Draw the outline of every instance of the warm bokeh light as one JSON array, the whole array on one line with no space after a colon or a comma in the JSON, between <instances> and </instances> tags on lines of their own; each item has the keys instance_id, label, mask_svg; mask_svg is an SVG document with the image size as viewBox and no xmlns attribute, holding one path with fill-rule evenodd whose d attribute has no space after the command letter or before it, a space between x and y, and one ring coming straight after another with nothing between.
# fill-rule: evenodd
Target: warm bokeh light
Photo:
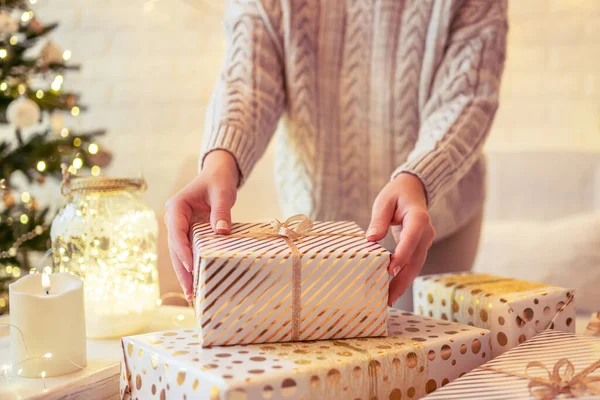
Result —
<instances>
[{"instance_id":1,"label":"warm bokeh light","mask_svg":"<svg viewBox=\"0 0 600 400\"><path fill-rule=\"evenodd\" d=\"M97 154L98 150L99 150L99 146L95 143L91 143L88 148L88 152L91 154Z\"/></svg>"},{"instance_id":2,"label":"warm bokeh light","mask_svg":"<svg viewBox=\"0 0 600 400\"><path fill-rule=\"evenodd\" d=\"M46 163L43 161L39 161L37 164L37 170L41 172L45 171L46 167Z\"/></svg>"},{"instance_id":3,"label":"warm bokeh light","mask_svg":"<svg viewBox=\"0 0 600 400\"><path fill-rule=\"evenodd\" d=\"M22 22L26 22L30 21L33 16L33 12L29 11L25 11L21 16L21 20Z\"/></svg>"},{"instance_id":4,"label":"warm bokeh light","mask_svg":"<svg viewBox=\"0 0 600 400\"><path fill-rule=\"evenodd\" d=\"M61 87L64 80L63 76L61 75L57 75L54 79L51 85L51 89L55 91L59 91Z\"/></svg>"}]
</instances>

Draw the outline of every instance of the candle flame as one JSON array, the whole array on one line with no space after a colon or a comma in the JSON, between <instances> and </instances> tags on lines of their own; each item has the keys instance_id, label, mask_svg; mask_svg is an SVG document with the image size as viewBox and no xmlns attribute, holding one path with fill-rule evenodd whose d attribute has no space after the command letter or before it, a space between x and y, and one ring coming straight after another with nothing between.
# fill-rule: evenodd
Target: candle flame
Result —
<instances>
[{"instance_id":1,"label":"candle flame","mask_svg":"<svg viewBox=\"0 0 600 400\"><path fill-rule=\"evenodd\" d=\"M50 281L49 275L45 273L43 273L42 276L42 286L45 291L49 291L51 286Z\"/></svg>"}]
</instances>

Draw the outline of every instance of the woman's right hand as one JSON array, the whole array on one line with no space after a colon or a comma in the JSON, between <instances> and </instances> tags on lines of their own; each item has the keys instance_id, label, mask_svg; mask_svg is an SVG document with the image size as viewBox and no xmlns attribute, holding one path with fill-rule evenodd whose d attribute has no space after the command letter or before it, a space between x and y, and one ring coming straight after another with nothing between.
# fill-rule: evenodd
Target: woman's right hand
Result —
<instances>
[{"instance_id":1,"label":"woman's right hand","mask_svg":"<svg viewBox=\"0 0 600 400\"><path fill-rule=\"evenodd\" d=\"M223 150L216 150L211 152L205 157L202 170L191 182L167 201L166 206L165 222L168 232L168 244L174 269L188 301L192 299L192 277L193 259L190 238L190 231L194 216L201 214L210 214L210 223L215 233L223 234L230 233L231 219L230 211L235 202L239 177L238 167L234 158L231 154Z\"/></svg>"}]
</instances>

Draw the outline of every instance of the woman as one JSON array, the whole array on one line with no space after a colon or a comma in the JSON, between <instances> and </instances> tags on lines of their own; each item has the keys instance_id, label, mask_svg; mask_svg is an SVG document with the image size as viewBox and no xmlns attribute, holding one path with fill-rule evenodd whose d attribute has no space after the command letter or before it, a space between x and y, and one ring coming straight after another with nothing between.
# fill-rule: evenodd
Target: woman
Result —
<instances>
[{"instance_id":1,"label":"woman","mask_svg":"<svg viewBox=\"0 0 600 400\"><path fill-rule=\"evenodd\" d=\"M354 220L367 229L367 240L383 240L392 225L397 243L388 271L392 278L389 291L390 305L396 301L421 271L429 251L424 273L470 269L477 249L484 196L484 159L481 150L498 105L498 90L504 62L507 27L506 0L230 0L227 6L225 22L229 47L222 72L210 104L198 176L167 202L166 222L173 265L186 295L191 296L192 253L188 236L193 212L208 212L216 233L227 233L231 224L230 212L237 192L268 145L280 118L285 114L276 150L276 177L284 216L301 213L318 220Z\"/></svg>"}]
</instances>

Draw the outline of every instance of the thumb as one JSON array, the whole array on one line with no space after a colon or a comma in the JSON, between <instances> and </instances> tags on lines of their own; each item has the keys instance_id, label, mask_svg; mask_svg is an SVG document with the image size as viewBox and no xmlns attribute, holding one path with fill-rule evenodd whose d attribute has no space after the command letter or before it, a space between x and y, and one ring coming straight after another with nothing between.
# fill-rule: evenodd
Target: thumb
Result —
<instances>
[{"instance_id":1,"label":"thumb","mask_svg":"<svg viewBox=\"0 0 600 400\"><path fill-rule=\"evenodd\" d=\"M230 189L217 186L213 186L209 190L210 220L211 225L215 233L222 234L230 233L231 223L231 215L230 211L235 202L236 194L235 188Z\"/></svg>"},{"instance_id":2,"label":"thumb","mask_svg":"<svg viewBox=\"0 0 600 400\"><path fill-rule=\"evenodd\" d=\"M395 212L396 202L391 198L386 196L386 197L380 195L376 199L373 206L371 221L366 233L367 240L372 241L378 241L382 239L386 236L393 217Z\"/></svg>"}]
</instances>

